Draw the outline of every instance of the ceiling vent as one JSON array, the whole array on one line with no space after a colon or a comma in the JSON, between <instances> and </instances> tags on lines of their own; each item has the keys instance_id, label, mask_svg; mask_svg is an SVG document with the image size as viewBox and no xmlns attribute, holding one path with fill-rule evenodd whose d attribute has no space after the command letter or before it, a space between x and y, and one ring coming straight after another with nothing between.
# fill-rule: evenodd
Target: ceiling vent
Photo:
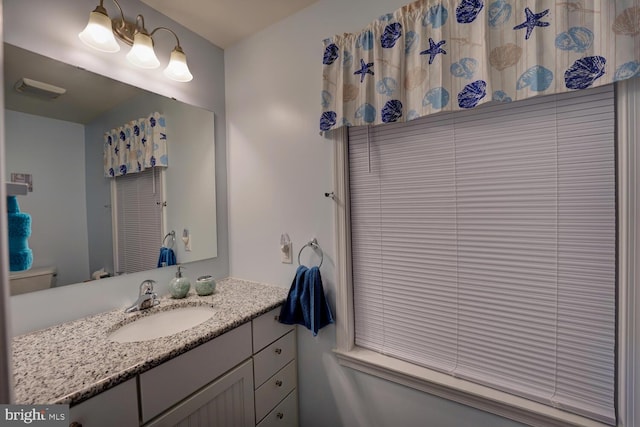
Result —
<instances>
[{"instance_id":1,"label":"ceiling vent","mask_svg":"<svg viewBox=\"0 0 640 427\"><path fill-rule=\"evenodd\" d=\"M62 95L66 92L66 89L62 88L46 83L26 78L22 78L17 81L14 87L17 92L34 95L42 98L51 99L55 99Z\"/></svg>"}]
</instances>

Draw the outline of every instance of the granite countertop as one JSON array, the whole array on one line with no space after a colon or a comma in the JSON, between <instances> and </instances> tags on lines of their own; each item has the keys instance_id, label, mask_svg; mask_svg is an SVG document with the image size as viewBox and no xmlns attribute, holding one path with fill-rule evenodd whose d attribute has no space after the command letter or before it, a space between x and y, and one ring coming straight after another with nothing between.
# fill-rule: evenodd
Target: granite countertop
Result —
<instances>
[{"instance_id":1,"label":"granite countertop","mask_svg":"<svg viewBox=\"0 0 640 427\"><path fill-rule=\"evenodd\" d=\"M282 304L287 297L287 289L281 287L231 278L218 280L215 294L202 297L195 295L193 287L186 299L172 299L168 296L162 297L159 305L141 312L127 313L121 308L65 323L38 331L15 337L13 341L13 369L15 398L17 404L52 404L57 403L76 404L129 379L218 336ZM212 318L188 330L169 336L141 342L127 343L113 342L107 338L108 334L119 326L141 317L178 306L194 306L208 305L218 311Z\"/></svg>"}]
</instances>

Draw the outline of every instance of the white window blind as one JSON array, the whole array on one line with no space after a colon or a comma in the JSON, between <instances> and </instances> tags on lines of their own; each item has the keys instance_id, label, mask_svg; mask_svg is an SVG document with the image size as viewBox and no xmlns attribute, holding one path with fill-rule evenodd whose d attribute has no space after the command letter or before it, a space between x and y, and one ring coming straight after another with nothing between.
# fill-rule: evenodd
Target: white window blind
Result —
<instances>
[{"instance_id":1,"label":"white window blind","mask_svg":"<svg viewBox=\"0 0 640 427\"><path fill-rule=\"evenodd\" d=\"M117 264L116 270L120 273L131 273L156 268L162 243L162 184L161 173L155 167L139 173L126 175L115 178L115 205L116 243L115 247Z\"/></svg>"},{"instance_id":2,"label":"white window blind","mask_svg":"<svg viewBox=\"0 0 640 427\"><path fill-rule=\"evenodd\" d=\"M445 113L405 123L349 129L349 162L355 338L356 345L611 424L615 424L616 229L614 96L612 85L565 94L533 98L511 104L491 105L455 114Z\"/></svg>"}]
</instances>

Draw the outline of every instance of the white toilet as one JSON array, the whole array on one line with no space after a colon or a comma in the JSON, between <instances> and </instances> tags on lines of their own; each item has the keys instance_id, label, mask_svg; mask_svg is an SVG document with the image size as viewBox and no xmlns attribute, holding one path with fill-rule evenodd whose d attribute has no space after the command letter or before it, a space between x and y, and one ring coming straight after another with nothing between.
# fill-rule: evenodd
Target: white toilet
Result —
<instances>
[{"instance_id":1,"label":"white toilet","mask_svg":"<svg viewBox=\"0 0 640 427\"><path fill-rule=\"evenodd\" d=\"M25 271L17 272L10 272L10 295L16 295L50 288L56 286L57 269L54 267L36 267Z\"/></svg>"}]
</instances>

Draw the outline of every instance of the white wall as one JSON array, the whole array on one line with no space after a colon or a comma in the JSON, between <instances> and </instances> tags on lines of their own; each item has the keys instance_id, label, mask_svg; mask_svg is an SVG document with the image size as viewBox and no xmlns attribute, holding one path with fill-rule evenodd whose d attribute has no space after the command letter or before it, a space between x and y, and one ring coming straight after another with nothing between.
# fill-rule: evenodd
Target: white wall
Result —
<instances>
[{"instance_id":1,"label":"white wall","mask_svg":"<svg viewBox=\"0 0 640 427\"><path fill-rule=\"evenodd\" d=\"M19 199L20 210L32 215L32 234L28 241L34 257L33 267L54 266L58 269L57 285L81 282L90 278L88 256L87 219L86 210L85 182L76 178L85 174L84 126L80 124L47 118L19 112L6 110L5 115L6 124L5 131L6 173L5 180L10 181L10 173L32 173L34 191Z\"/></svg>"},{"instance_id":2,"label":"white wall","mask_svg":"<svg viewBox=\"0 0 640 427\"><path fill-rule=\"evenodd\" d=\"M322 40L337 33L357 31L379 16L405 4L407 0L320 0L315 4L225 51L228 144L230 262L231 275L289 286L297 264L281 264L279 258L280 233L288 232L294 244L294 258L309 239L316 237L325 254L322 272L325 289L334 307L335 295L333 201L324 197L323 192L333 191L332 144L318 134L320 108ZM324 426L364 427L385 426L483 427L515 426L520 424L338 366L332 352L335 342L335 327L323 328L315 339L306 329L298 328L300 425L305 427Z\"/></svg>"},{"instance_id":3,"label":"white wall","mask_svg":"<svg viewBox=\"0 0 640 427\"><path fill-rule=\"evenodd\" d=\"M228 277L227 194L224 65L224 55L222 50L137 0L119 0L127 17L132 18L139 13L144 15L147 27L167 26L179 35L181 44L188 57L189 67L195 79L189 83L180 83L167 80L162 73L162 66L154 71L140 70L127 64L125 57L128 50L124 48L116 54L108 54L95 51L82 44L77 35L86 25L89 15L98 3L81 0L58 0L54 2L47 0L3 0L3 37L6 42L116 79L212 111L215 116L216 217L218 237L218 258L188 264L187 275L194 280L200 275L211 274L215 277ZM138 273L85 284L70 285L56 290L36 292L12 297L9 304L9 330L14 335L117 307L123 307L135 300L140 282L147 277L158 281L160 293L166 293L168 284L176 269L171 267L146 273ZM162 64L166 64L175 42L168 33L160 32L156 45L156 52ZM118 12L112 2L105 2L105 6L113 17ZM5 288L9 283L1 283Z\"/></svg>"}]
</instances>

